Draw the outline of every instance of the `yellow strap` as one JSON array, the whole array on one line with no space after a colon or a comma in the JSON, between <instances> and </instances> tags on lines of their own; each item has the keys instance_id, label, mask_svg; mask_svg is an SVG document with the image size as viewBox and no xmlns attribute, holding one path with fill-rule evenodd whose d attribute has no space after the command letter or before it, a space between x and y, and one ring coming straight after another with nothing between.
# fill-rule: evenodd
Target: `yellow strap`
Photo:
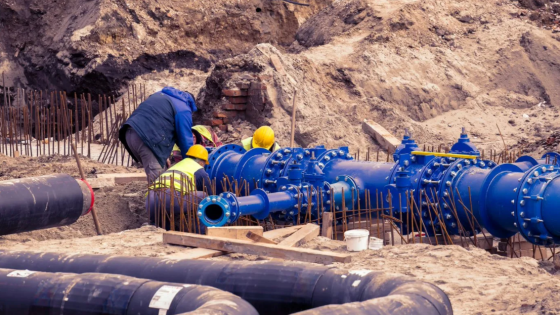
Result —
<instances>
[{"instance_id":1,"label":"yellow strap","mask_svg":"<svg viewBox=\"0 0 560 315\"><path fill-rule=\"evenodd\" d=\"M412 154L413 155L431 156L446 157L456 158L469 159L477 159L478 157L479 156L469 155L460 154L442 153L431 152L417 151L413 151Z\"/></svg>"}]
</instances>

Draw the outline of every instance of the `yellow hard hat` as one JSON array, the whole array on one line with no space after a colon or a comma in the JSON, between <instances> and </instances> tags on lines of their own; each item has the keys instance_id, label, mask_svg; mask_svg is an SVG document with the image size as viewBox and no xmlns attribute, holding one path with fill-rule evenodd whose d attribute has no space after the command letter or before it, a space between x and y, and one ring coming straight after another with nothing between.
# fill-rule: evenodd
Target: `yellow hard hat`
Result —
<instances>
[{"instance_id":1,"label":"yellow hard hat","mask_svg":"<svg viewBox=\"0 0 560 315\"><path fill-rule=\"evenodd\" d=\"M200 145L197 144L190 147L187 153L187 156L190 157L200 159L205 161L206 165L210 164L209 163L208 158L208 152L204 146Z\"/></svg>"},{"instance_id":2,"label":"yellow hard hat","mask_svg":"<svg viewBox=\"0 0 560 315\"><path fill-rule=\"evenodd\" d=\"M259 128L254 132L254 133L252 141L252 147L255 148L259 148L270 149L273 145L275 142L275 138L274 131L268 126L263 126Z\"/></svg>"}]
</instances>

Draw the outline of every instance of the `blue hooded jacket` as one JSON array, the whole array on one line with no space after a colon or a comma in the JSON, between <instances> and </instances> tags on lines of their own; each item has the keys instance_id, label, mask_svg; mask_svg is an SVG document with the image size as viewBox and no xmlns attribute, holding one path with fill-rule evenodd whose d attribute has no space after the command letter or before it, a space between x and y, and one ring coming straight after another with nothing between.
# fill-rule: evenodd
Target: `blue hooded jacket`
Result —
<instances>
[{"instance_id":1,"label":"blue hooded jacket","mask_svg":"<svg viewBox=\"0 0 560 315\"><path fill-rule=\"evenodd\" d=\"M180 147L182 156L186 157L187 150L193 145L193 141L191 128L193 124L192 119L192 113L197 110L194 98L191 94L178 90L172 87L166 87L160 92L156 92L143 102L137 108L123 125L119 131L119 138L129 153L131 152L126 142L126 130L130 127L135 130L142 140L152 151L156 157L160 165L164 167L167 159L170 155L175 143Z\"/></svg>"}]
</instances>

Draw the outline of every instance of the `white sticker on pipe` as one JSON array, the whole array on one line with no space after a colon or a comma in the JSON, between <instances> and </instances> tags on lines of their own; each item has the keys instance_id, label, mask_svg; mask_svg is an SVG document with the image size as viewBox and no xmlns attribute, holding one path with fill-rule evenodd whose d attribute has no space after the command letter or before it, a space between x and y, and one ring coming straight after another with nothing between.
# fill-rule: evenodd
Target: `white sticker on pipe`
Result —
<instances>
[{"instance_id":1,"label":"white sticker on pipe","mask_svg":"<svg viewBox=\"0 0 560 315\"><path fill-rule=\"evenodd\" d=\"M165 285L160 287L151 300L149 306L150 308L154 308L166 311L163 314L166 314L166 312L169 308L173 300L179 291L183 289L186 286L175 286ZM162 314L161 311L158 313Z\"/></svg>"},{"instance_id":2,"label":"white sticker on pipe","mask_svg":"<svg viewBox=\"0 0 560 315\"><path fill-rule=\"evenodd\" d=\"M36 273L35 271L25 270L16 270L18 271L14 271L8 274L7 277L12 277L25 278L31 275L32 274Z\"/></svg>"},{"instance_id":3,"label":"white sticker on pipe","mask_svg":"<svg viewBox=\"0 0 560 315\"><path fill-rule=\"evenodd\" d=\"M357 275L363 277L372 272L371 270L353 270L348 272L350 273L348 274Z\"/></svg>"}]
</instances>

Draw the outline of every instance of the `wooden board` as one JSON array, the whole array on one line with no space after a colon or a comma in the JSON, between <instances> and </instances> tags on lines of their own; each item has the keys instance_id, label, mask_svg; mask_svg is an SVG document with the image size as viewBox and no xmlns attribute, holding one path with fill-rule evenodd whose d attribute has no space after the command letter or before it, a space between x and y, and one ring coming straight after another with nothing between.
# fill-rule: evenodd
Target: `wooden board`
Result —
<instances>
[{"instance_id":1,"label":"wooden board","mask_svg":"<svg viewBox=\"0 0 560 315\"><path fill-rule=\"evenodd\" d=\"M323 212L322 219L323 224L322 225L321 236L331 239L333 238L333 213L331 212Z\"/></svg>"},{"instance_id":2,"label":"wooden board","mask_svg":"<svg viewBox=\"0 0 560 315\"><path fill-rule=\"evenodd\" d=\"M271 244L279 244L274 241L268 239L264 237L254 233L250 231L248 231L246 235L247 238L252 240L256 242L266 243Z\"/></svg>"},{"instance_id":3,"label":"wooden board","mask_svg":"<svg viewBox=\"0 0 560 315\"><path fill-rule=\"evenodd\" d=\"M183 259L195 259L210 258L222 255L223 253L222 251L218 251L204 248L192 248L194 249L190 249L176 253L175 253L165 256L165 258L170 259L182 260Z\"/></svg>"},{"instance_id":4,"label":"wooden board","mask_svg":"<svg viewBox=\"0 0 560 315\"><path fill-rule=\"evenodd\" d=\"M116 186L114 178L86 178L86 180L90 185L93 189L97 189L107 187L112 187Z\"/></svg>"},{"instance_id":5,"label":"wooden board","mask_svg":"<svg viewBox=\"0 0 560 315\"><path fill-rule=\"evenodd\" d=\"M347 254L342 254L325 251L321 251L283 246L270 244L256 243L251 241L239 240L177 232L165 232L163 235L163 242L167 244L171 244L212 249L217 250L269 257L281 258L287 260L291 260L308 262L326 264L337 262L347 263L351 261L351 256Z\"/></svg>"},{"instance_id":6,"label":"wooden board","mask_svg":"<svg viewBox=\"0 0 560 315\"><path fill-rule=\"evenodd\" d=\"M247 232L251 231L253 233L262 237L263 235L263 226L228 226L226 227L211 227L207 228L207 235L210 236L238 239L251 240L246 237Z\"/></svg>"},{"instance_id":7,"label":"wooden board","mask_svg":"<svg viewBox=\"0 0 560 315\"><path fill-rule=\"evenodd\" d=\"M136 181L147 181L147 177L145 173L114 173L112 174L97 174L97 178L114 178L115 184L118 185L123 185Z\"/></svg>"},{"instance_id":8,"label":"wooden board","mask_svg":"<svg viewBox=\"0 0 560 315\"><path fill-rule=\"evenodd\" d=\"M294 247L299 246L309 241L319 235L320 226L313 224L307 224L300 229L296 232L279 243L277 245L282 246Z\"/></svg>"},{"instance_id":9,"label":"wooden board","mask_svg":"<svg viewBox=\"0 0 560 315\"><path fill-rule=\"evenodd\" d=\"M304 226L290 226L292 227L287 227L273 230L269 231L263 233L263 236L269 239L273 240L277 238L284 237L290 235L294 233L303 227Z\"/></svg>"},{"instance_id":10,"label":"wooden board","mask_svg":"<svg viewBox=\"0 0 560 315\"><path fill-rule=\"evenodd\" d=\"M394 136L382 126L372 121L362 122L362 128L364 132L368 134L378 142L383 148L388 149L392 152L394 152L397 146L401 144L401 141Z\"/></svg>"}]
</instances>

